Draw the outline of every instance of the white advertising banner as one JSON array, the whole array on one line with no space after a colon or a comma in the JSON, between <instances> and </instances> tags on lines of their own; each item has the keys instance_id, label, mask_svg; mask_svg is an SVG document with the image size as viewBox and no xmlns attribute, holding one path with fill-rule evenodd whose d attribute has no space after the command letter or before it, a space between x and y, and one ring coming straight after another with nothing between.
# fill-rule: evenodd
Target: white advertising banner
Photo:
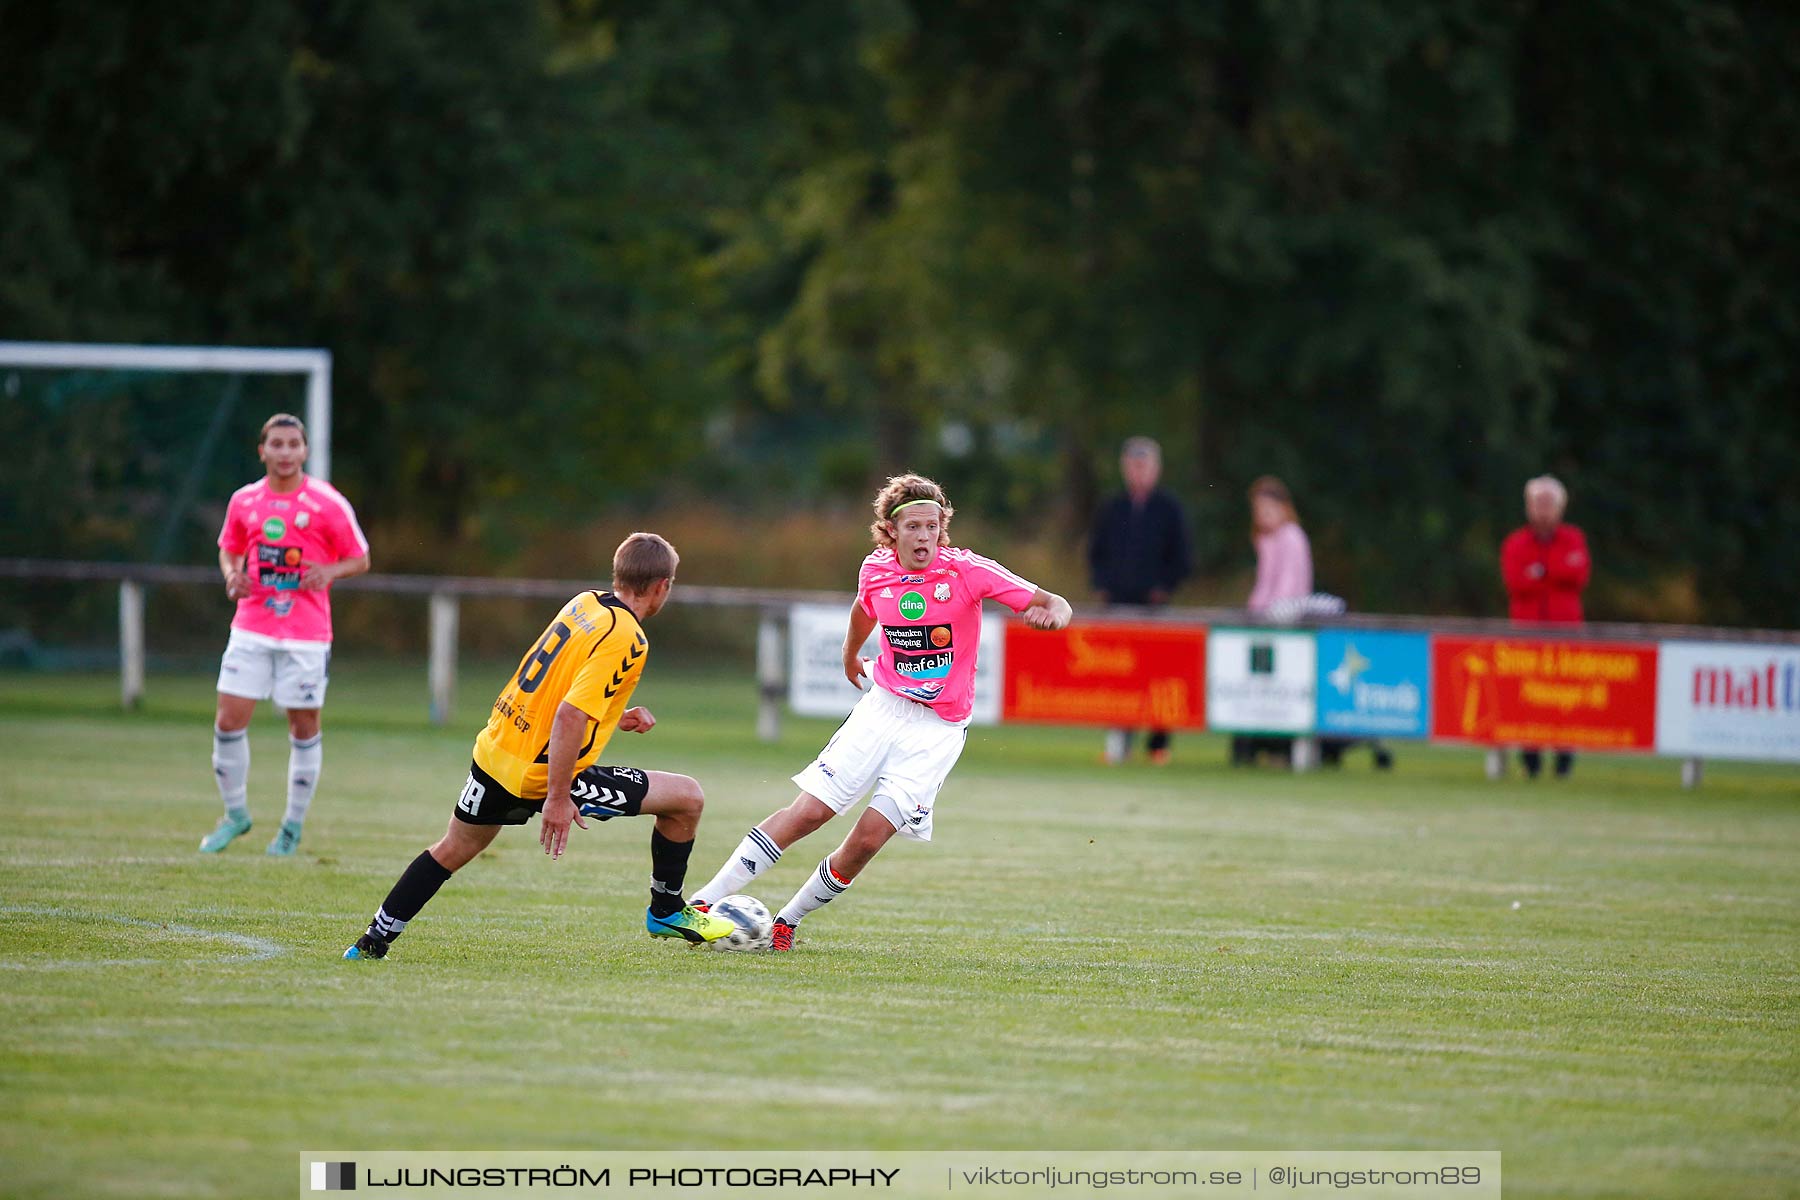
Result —
<instances>
[{"instance_id":1,"label":"white advertising banner","mask_svg":"<svg viewBox=\"0 0 1800 1200\"><path fill-rule=\"evenodd\" d=\"M1660 645L1657 684L1656 748L1659 754L1711 758L1800 761L1800 646L1691 642L1665 642Z\"/></svg>"},{"instance_id":2,"label":"white advertising banner","mask_svg":"<svg viewBox=\"0 0 1800 1200\"><path fill-rule=\"evenodd\" d=\"M1313 633L1216 628L1209 631L1206 654L1207 683L1206 723L1212 729L1242 732L1311 732L1315 721L1317 646Z\"/></svg>"},{"instance_id":3,"label":"white advertising banner","mask_svg":"<svg viewBox=\"0 0 1800 1200\"><path fill-rule=\"evenodd\" d=\"M860 697L843 675L842 648L848 622L849 606L797 604L789 608L789 704L797 715L841 718L847 715ZM1004 674L1004 617L984 612L976 678L972 724L997 724L1000 718ZM879 649L879 625L861 649L862 658L874 658Z\"/></svg>"}]
</instances>

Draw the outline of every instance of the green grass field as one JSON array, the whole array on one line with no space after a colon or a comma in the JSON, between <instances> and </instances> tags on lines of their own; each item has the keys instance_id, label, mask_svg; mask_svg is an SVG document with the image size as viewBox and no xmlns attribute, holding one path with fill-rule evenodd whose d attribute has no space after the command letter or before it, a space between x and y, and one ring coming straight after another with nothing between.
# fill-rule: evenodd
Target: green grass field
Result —
<instances>
[{"instance_id":1,"label":"green grass field","mask_svg":"<svg viewBox=\"0 0 1800 1200\"><path fill-rule=\"evenodd\" d=\"M694 1148L1501 1149L1508 1196L1794 1196L1800 1186L1800 771L1717 765L1699 793L1681 791L1672 762L1583 758L1571 783L1485 782L1475 754L1402 746L1394 774L1374 775L1363 754L1340 773L1229 772L1218 740L1187 738L1170 769L1100 767L1094 731L978 729L938 808L936 845L894 843L848 896L807 922L798 952L781 958L690 951L643 935L649 822L596 825L553 865L517 830L448 885L383 963L339 959L404 864L443 830L485 705L506 667L469 670L453 726L429 728L418 676L339 662L334 673L323 785L297 861L260 853L278 821L286 755L283 726L266 710L254 728L253 834L216 859L194 852L218 807L208 765L210 679L154 677L146 711L118 715L112 678L0 675L0 1192L14 1197L292 1195L297 1150ZM701 676L664 664L638 693L662 722L643 739L621 734L609 759L695 774L711 798L689 880L703 882L752 821L783 802L830 723L790 721L778 746L755 742L748 677ZM776 908L842 833L825 830L751 889Z\"/></svg>"}]
</instances>

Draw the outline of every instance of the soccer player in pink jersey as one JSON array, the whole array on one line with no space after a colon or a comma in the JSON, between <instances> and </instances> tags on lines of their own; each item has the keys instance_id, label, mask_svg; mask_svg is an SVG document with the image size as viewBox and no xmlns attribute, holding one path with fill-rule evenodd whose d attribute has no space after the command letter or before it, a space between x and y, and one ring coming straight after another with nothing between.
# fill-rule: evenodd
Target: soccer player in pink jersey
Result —
<instances>
[{"instance_id":1,"label":"soccer player in pink jersey","mask_svg":"<svg viewBox=\"0 0 1800 1200\"><path fill-rule=\"evenodd\" d=\"M218 541L220 566L228 597L238 604L221 664L212 764L226 812L200 844L201 851L216 854L252 827L246 796L250 759L247 731L258 700L272 698L286 710L291 740L286 813L266 853L285 857L295 853L322 763L320 713L326 688L332 634L328 588L333 581L368 571L370 550L349 502L332 487L303 473L308 447L302 421L280 412L263 423L257 450L267 476L233 493Z\"/></svg>"},{"instance_id":2,"label":"soccer player in pink jersey","mask_svg":"<svg viewBox=\"0 0 1800 1200\"><path fill-rule=\"evenodd\" d=\"M693 895L693 906L702 908L739 891L794 844L873 792L870 803L845 838L777 915L771 948L790 951L798 921L845 891L896 832L920 841L931 841L934 799L962 751L972 710L983 598L992 598L1015 610L1035 629L1061 629L1072 617L1068 601L1013 574L999 563L949 544L948 529L953 510L939 485L916 474L894 476L876 496L871 532L877 547L862 563L843 650L845 678L865 695L813 763L792 778L802 791L792 803L753 827L713 879ZM878 624L882 631L879 654L867 669L859 650Z\"/></svg>"}]
</instances>

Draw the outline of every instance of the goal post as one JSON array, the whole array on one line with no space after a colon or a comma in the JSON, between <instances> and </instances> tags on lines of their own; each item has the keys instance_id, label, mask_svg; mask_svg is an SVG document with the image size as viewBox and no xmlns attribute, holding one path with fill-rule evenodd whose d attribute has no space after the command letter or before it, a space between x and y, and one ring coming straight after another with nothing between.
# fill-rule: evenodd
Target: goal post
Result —
<instances>
[{"instance_id":1,"label":"goal post","mask_svg":"<svg viewBox=\"0 0 1800 1200\"><path fill-rule=\"evenodd\" d=\"M155 537L136 530L139 544L151 546L150 561L156 565L177 549L183 519L201 486L216 442L229 426L244 376L304 378L304 414L308 436L307 472L320 480L330 479L332 438L331 354L327 350L208 346L173 346L0 340L0 369L6 398L16 395L20 373L74 372L83 375L116 373L121 380L147 376L163 379L199 375L226 378L226 389L198 443L182 470L128 485L166 500L168 515ZM122 700L127 708L135 707L144 693L146 658L146 582L126 577L118 582L118 630ZM46 412L57 412L62 402L53 388ZM164 446L164 459L180 463L180 449L170 458ZM88 389L84 394L107 395L106 389ZM113 528L131 528L116 520Z\"/></svg>"},{"instance_id":2,"label":"goal post","mask_svg":"<svg viewBox=\"0 0 1800 1200\"><path fill-rule=\"evenodd\" d=\"M96 369L235 374L298 375L306 378L306 417L308 440L308 473L324 481L331 479L331 352L320 349L292 349L0 341L0 367Z\"/></svg>"}]
</instances>

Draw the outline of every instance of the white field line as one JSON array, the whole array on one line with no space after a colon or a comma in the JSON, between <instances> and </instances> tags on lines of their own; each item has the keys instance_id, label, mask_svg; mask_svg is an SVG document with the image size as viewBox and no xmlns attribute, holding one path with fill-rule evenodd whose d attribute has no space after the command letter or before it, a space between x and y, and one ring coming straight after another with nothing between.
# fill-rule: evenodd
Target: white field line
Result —
<instances>
[{"instance_id":1,"label":"white field line","mask_svg":"<svg viewBox=\"0 0 1800 1200\"><path fill-rule=\"evenodd\" d=\"M172 922L166 923L102 913L91 913L62 908L34 906L0 905L0 915L16 915L46 917L76 921L98 921L130 927L165 931L182 936L226 943L239 949L239 953L217 960L222 963L242 963L268 960L284 954L286 949L269 939L227 931L209 930ZM159 965L169 960L153 958L90 958L28 961L0 959L0 970L50 970Z\"/></svg>"}]
</instances>

